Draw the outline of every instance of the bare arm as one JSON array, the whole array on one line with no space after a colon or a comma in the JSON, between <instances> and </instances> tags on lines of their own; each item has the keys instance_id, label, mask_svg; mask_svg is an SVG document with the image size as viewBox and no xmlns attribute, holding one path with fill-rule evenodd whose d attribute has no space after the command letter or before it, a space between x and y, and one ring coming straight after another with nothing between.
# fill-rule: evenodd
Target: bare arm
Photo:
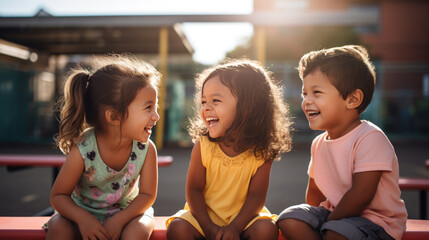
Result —
<instances>
[{"instance_id":1,"label":"bare arm","mask_svg":"<svg viewBox=\"0 0 429 240\"><path fill-rule=\"evenodd\" d=\"M352 186L344 195L338 204L328 217L327 221L341 219L346 217L359 216L362 212L370 203L374 197L383 171L369 171L367 172L362 172L353 174Z\"/></svg>"},{"instance_id":2,"label":"bare arm","mask_svg":"<svg viewBox=\"0 0 429 240\"><path fill-rule=\"evenodd\" d=\"M206 170L202 163L200 145L199 141L197 141L192 151L190 163L187 176L186 191L186 199L192 213L198 221L201 227L205 234L207 239L213 239L219 227L213 223L208 214L206 205L203 193L206 182Z\"/></svg>"},{"instance_id":3,"label":"bare arm","mask_svg":"<svg viewBox=\"0 0 429 240\"><path fill-rule=\"evenodd\" d=\"M325 201L326 199L326 198L317 186L313 178L309 177L308 184L306 192L306 203L312 206L319 206L321 202Z\"/></svg>"},{"instance_id":4,"label":"bare arm","mask_svg":"<svg viewBox=\"0 0 429 240\"><path fill-rule=\"evenodd\" d=\"M65 161L51 191L50 198L51 205L58 211L60 215L76 223L79 227L83 239L90 237L96 237L100 239L108 239L108 233L97 219L87 211L75 204L71 197L71 195L79 180L84 170L84 163L78 148L76 144L72 148Z\"/></svg>"},{"instance_id":5,"label":"bare arm","mask_svg":"<svg viewBox=\"0 0 429 240\"><path fill-rule=\"evenodd\" d=\"M140 173L139 193L131 202L127 207L117 213L112 217L107 220L105 224L106 228L110 232L113 239L118 239L121 232L124 226L133 219L138 216L143 214L146 210L152 206L155 201L157 193L158 174L157 161L157 154L156 149L152 141L148 141L148 150L144 164Z\"/></svg>"}]
</instances>

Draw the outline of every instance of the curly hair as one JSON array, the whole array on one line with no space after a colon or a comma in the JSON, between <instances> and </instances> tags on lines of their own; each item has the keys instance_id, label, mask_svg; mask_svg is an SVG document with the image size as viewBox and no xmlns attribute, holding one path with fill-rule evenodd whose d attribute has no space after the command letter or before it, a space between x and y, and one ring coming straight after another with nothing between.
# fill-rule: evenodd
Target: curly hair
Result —
<instances>
[{"instance_id":1,"label":"curly hair","mask_svg":"<svg viewBox=\"0 0 429 240\"><path fill-rule=\"evenodd\" d=\"M283 97L282 88L275 81L271 73L263 68L258 62L245 59L240 59L232 60L230 59L220 64L207 69L196 77L196 93L194 97L195 103L196 116L191 119L191 123L188 130L194 142L201 136L207 136L212 141L221 141L227 143L233 143L233 149L238 152L242 152L249 149L253 149L253 152L256 157L261 157L267 161L272 161L279 158L281 153L290 151L291 147L291 142L290 129L291 121L288 115L288 109ZM231 92L237 99L236 116L232 124L223 137L214 139L209 136L208 130L201 117L198 110L201 109L201 103L202 91L206 82L215 76L219 77L222 84L229 88Z\"/></svg>"},{"instance_id":2,"label":"curly hair","mask_svg":"<svg viewBox=\"0 0 429 240\"><path fill-rule=\"evenodd\" d=\"M63 98L59 101L60 117L60 122L59 133L56 139L56 143L63 153L68 154L84 130L91 127L101 131L105 124L104 111L108 108L112 108L125 120L128 115L127 108L134 99L138 91L143 88L149 86L155 89L158 87L160 76L159 72L152 66L128 54L119 55L113 54L107 56L98 58L94 61L90 71L81 67L71 70L65 84Z\"/></svg>"}]
</instances>

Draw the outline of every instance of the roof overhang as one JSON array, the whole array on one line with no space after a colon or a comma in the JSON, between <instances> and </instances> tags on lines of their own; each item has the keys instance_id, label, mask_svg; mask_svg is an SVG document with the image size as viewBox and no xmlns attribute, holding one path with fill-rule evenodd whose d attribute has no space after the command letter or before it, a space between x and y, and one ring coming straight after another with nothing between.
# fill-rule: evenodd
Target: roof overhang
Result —
<instances>
[{"instance_id":1,"label":"roof overhang","mask_svg":"<svg viewBox=\"0 0 429 240\"><path fill-rule=\"evenodd\" d=\"M259 12L243 15L150 15L128 16L63 16L59 17L47 16L25 17L0 17L0 38L8 41L26 46L35 50L53 54L92 54L112 52L116 53L127 52L134 53L155 54L159 52L159 30L164 27L168 28L169 54L192 54L194 51L181 29L181 23L190 22L248 22L256 26L301 26L310 25L314 26L333 25L362 26L377 26L380 17L378 8L363 8L338 11Z\"/></svg>"},{"instance_id":2,"label":"roof overhang","mask_svg":"<svg viewBox=\"0 0 429 240\"><path fill-rule=\"evenodd\" d=\"M168 48L170 54L193 54L193 49L178 23L167 25L143 22L154 20L148 18L142 19L138 17L102 16L91 16L87 17L0 17L0 39L1 39L28 47L36 51L44 52L50 54L94 54L117 53L128 52L138 54L155 54L159 53L159 41L161 28L166 27L168 30Z\"/></svg>"}]
</instances>

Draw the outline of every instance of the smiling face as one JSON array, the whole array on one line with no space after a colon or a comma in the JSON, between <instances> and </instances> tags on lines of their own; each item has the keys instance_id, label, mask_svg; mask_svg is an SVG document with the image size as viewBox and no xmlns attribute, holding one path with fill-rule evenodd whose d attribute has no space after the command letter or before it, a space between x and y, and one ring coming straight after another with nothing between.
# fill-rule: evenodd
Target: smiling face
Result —
<instances>
[{"instance_id":1,"label":"smiling face","mask_svg":"<svg viewBox=\"0 0 429 240\"><path fill-rule=\"evenodd\" d=\"M222 84L218 76L216 76L207 80L202 90L201 106L201 116L208 129L211 138L216 138L224 136L226 131L232 124L235 118L237 101L236 97L233 95L228 87Z\"/></svg>"},{"instance_id":2,"label":"smiling face","mask_svg":"<svg viewBox=\"0 0 429 240\"><path fill-rule=\"evenodd\" d=\"M310 128L314 130L326 130L331 138L336 138L345 134L348 123L347 119L350 114L347 108L347 99L344 99L339 92L329 80L328 77L319 70L315 70L303 78L302 97L303 99L302 104L302 108L308 120Z\"/></svg>"},{"instance_id":3,"label":"smiling face","mask_svg":"<svg viewBox=\"0 0 429 240\"><path fill-rule=\"evenodd\" d=\"M155 126L157 121L159 120L159 116L157 112L157 94L156 90L149 86L143 88L138 91L136 96L133 100L128 107L128 116L123 122L122 130L123 132L122 136L127 137L133 140L137 140L141 142L147 142L151 134L151 130L153 126Z\"/></svg>"}]
</instances>

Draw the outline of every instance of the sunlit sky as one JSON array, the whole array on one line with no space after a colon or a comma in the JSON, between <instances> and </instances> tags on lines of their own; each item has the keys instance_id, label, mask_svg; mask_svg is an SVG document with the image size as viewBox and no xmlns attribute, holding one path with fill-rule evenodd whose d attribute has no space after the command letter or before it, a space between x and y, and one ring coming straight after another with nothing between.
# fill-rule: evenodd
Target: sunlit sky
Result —
<instances>
[{"instance_id":1,"label":"sunlit sky","mask_svg":"<svg viewBox=\"0 0 429 240\"><path fill-rule=\"evenodd\" d=\"M247 14L253 11L253 0L120 0L66 0L0 0L0 16L33 16L41 9L55 16L103 15L134 15L157 14ZM253 34L253 29L251 24L247 23L184 23L182 26L185 34L195 50L194 56L194 60L205 64L213 64L222 59L227 51L234 49L236 45L243 43Z\"/></svg>"}]
</instances>

